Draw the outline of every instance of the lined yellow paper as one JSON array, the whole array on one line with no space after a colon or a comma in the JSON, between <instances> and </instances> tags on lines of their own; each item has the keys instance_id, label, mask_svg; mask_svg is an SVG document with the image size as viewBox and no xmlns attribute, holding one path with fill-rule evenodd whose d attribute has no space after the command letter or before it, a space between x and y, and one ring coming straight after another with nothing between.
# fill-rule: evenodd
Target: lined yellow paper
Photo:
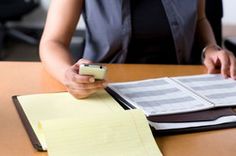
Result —
<instances>
[{"instance_id":1,"label":"lined yellow paper","mask_svg":"<svg viewBox=\"0 0 236 156\"><path fill-rule=\"evenodd\" d=\"M132 110L126 111L122 110L124 111L119 111L106 113L95 115L89 115L79 116L75 118L60 119L44 121L41 122L41 126L46 137L46 141L48 146L48 152L49 156L117 156L160 156L162 155L152 135L146 119L143 113L139 110Z\"/></svg>"},{"instance_id":2,"label":"lined yellow paper","mask_svg":"<svg viewBox=\"0 0 236 156\"><path fill-rule=\"evenodd\" d=\"M30 95L18 96L18 99L30 123L44 150L48 149L47 148L44 137L43 133L38 128L38 124L39 120L50 120L64 118L72 118L76 117L81 118L86 115L93 116L96 114L103 113L118 111L123 110L123 109L105 90L101 90L88 98L79 100L74 98L70 94L66 92L56 93L40 94Z\"/></svg>"}]
</instances>

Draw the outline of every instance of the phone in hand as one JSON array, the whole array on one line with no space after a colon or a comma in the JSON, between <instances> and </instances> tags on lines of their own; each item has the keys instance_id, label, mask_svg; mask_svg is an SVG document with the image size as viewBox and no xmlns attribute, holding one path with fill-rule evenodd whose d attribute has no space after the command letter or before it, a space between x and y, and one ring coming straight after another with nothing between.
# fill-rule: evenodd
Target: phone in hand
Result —
<instances>
[{"instance_id":1,"label":"phone in hand","mask_svg":"<svg viewBox=\"0 0 236 156\"><path fill-rule=\"evenodd\" d=\"M79 70L79 74L82 75L90 75L94 77L95 79L99 80L103 80L105 78L107 71L107 67L103 65L97 64L81 64Z\"/></svg>"}]
</instances>

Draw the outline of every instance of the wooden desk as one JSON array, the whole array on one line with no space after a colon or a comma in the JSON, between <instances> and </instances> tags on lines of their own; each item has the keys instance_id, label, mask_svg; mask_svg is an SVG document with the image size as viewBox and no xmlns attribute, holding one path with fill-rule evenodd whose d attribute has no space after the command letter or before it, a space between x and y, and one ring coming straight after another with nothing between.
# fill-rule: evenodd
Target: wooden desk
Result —
<instances>
[{"instance_id":1,"label":"wooden desk","mask_svg":"<svg viewBox=\"0 0 236 156\"><path fill-rule=\"evenodd\" d=\"M17 95L48 92L63 91L64 87L54 80L46 73L40 63L31 63L9 62L0 62L0 70L1 74L0 79L0 135L0 155L5 156L46 156L47 152L37 152L33 147L21 122L11 99L11 95ZM169 136L157 138L156 139L159 146L165 156L232 156L236 155L236 128L232 129L229 129L214 131L190 134ZM152 65L108 65L109 70L108 75L108 79L112 82L136 80L159 77L198 74L204 73L204 67L200 66L174 66Z\"/></svg>"}]
</instances>

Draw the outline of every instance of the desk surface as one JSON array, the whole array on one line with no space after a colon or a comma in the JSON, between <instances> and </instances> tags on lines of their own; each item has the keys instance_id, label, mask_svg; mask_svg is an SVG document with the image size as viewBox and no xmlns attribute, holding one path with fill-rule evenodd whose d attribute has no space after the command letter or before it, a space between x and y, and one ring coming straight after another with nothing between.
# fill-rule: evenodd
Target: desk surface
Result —
<instances>
[{"instance_id":1,"label":"desk surface","mask_svg":"<svg viewBox=\"0 0 236 156\"><path fill-rule=\"evenodd\" d=\"M0 80L0 124L0 155L9 156L46 156L47 152L37 152L33 147L21 122L11 99L11 95L16 95L51 92L63 91L64 87L47 74L40 63L12 62L0 62L0 69L1 73ZM189 134L169 136L156 138L156 140L161 150L165 156L232 156L236 154L236 128L230 129ZM117 82L135 80L139 80L147 78L151 78L167 76L174 76L198 74L204 73L205 71L204 67L200 66L176 66L154 65L124 65L118 64L116 65L112 64L108 66L108 74L107 76L110 82Z\"/></svg>"}]
</instances>

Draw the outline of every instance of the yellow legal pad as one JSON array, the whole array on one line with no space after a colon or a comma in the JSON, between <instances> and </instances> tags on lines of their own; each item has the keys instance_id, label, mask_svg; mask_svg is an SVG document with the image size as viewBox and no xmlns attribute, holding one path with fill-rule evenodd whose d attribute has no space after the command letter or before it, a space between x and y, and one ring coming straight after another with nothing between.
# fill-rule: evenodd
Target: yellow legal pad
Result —
<instances>
[{"instance_id":1,"label":"yellow legal pad","mask_svg":"<svg viewBox=\"0 0 236 156\"><path fill-rule=\"evenodd\" d=\"M76 99L66 92L56 93L38 94L17 96L13 98L19 113L34 146L40 150L48 150L49 156L53 156L94 155L125 155L161 155L149 128L147 121L143 113L137 110L125 111L105 90L101 90L88 98L80 100ZM34 143L35 138L38 142L36 147ZM40 121L41 126L38 125Z\"/></svg>"},{"instance_id":2,"label":"yellow legal pad","mask_svg":"<svg viewBox=\"0 0 236 156\"><path fill-rule=\"evenodd\" d=\"M107 113L96 115L86 115L75 118L44 121L41 122L41 126L46 136L46 142L48 146L48 152L49 156L117 156L160 156L161 154L153 137L150 130L146 119L143 113L139 110L131 110L127 111L120 111Z\"/></svg>"}]
</instances>

